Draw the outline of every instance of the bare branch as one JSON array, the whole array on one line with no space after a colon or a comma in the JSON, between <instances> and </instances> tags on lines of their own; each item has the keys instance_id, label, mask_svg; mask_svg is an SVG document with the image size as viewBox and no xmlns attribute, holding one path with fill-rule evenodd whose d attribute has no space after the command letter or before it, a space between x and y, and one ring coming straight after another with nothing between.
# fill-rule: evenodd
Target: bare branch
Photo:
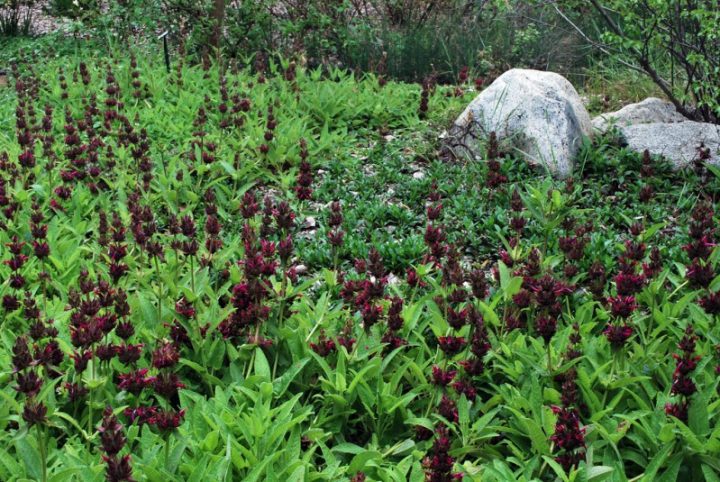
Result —
<instances>
[{"instance_id":1,"label":"bare branch","mask_svg":"<svg viewBox=\"0 0 720 482\"><path fill-rule=\"evenodd\" d=\"M608 55L612 55L612 53L608 50L610 47L604 44L602 44L590 38L571 20L560 10L557 4L553 3L553 6L557 13L572 27L577 31L586 42ZM623 65L633 70L644 74L646 73L642 68L618 58L617 60Z\"/></svg>"}]
</instances>

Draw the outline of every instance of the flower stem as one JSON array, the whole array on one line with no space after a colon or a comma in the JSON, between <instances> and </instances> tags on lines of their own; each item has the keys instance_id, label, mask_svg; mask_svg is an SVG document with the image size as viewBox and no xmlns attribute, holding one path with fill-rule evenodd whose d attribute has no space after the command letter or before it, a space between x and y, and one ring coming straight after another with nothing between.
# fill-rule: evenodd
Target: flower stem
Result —
<instances>
[{"instance_id":1,"label":"flower stem","mask_svg":"<svg viewBox=\"0 0 720 482\"><path fill-rule=\"evenodd\" d=\"M89 453L90 450L90 443L91 435L93 432L93 391L91 387L88 387L88 421L87 425L86 446Z\"/></svg>"},{"instance_id":2,"label":"flower stem","mask_svg":"<svg viewBox=\"0 0 720 482\"><path fill-rule=\"evenodd\" d=\"M158 294L158 322L162 323L162 295L163 287L162 280L160 274L159 264L157 255L153 257L153 258L156 271L159 283Z\"/></svg>"},{"instance_id":3,"label":"flower stem","mask_svg":"<svg viewBox=\"0 0 720 482\"><path fill-rule=\"evenodd\" d=\"M41 482L47 482L47 449L46 442L45 431L41 424L36 425L38 434L37 435L38 449L40 457L41 467Z\"/></svg>"},{"instance_id":4,"label":"flower stem","mask_svg":"<svg viewBox=\"0 0 720 482\"><path fill-rule=\"evenodd\" d=\"M194 264L194 256L190 256L190 265L191 285L191 289L194 294L195 292L195 285Z\"/></svg>"},{"instance_id":5,"label":"flower stem","mask_svg":"<svg viewBox=\"0 0 720 482\"><path fill-rule=\"evenodd\" d=\"M165 441L164 454L165 462L165 466L168 471L170 471L170 436L168 436Z\"/></svg>"},{"instance_id":6,"label":"flower stem","mask_svg":"<svg viewBox=\"0 0 720 482\"><path fill-rule=\"evenodd\" d=\"M548 340L546 354L547 352L547 360L548 372L552 374L553 369L552 366L551 347L550 343Z\"/></svg>"},{"instance_id":7,"label":"flower stem","mask_svg":"<svg viewBox=\"0 0 720 482\"><path fill-rule=\"evenodd\" d=\"M47 297L46 280L44 276L41 283L42 289L43 303L43 307L44 315L47 319ZM41 269L42 273L45 273L45 261L43 258L41 261Z\"/></svg>"}]
</instances>

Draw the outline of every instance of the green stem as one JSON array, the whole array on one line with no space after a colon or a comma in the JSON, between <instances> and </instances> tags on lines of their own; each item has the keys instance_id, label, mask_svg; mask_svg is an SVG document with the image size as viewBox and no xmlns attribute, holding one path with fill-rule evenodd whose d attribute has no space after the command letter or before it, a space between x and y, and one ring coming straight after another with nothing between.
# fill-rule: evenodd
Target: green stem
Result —
<instances>
[{"instance_id":1,"label":"green stem","mask_svg":"<svg viewBox=\"0 0 720 482\"><path fill-rule=\"evenodd\" d=\"M46 280L44 276L43 277L41 285L42 286L43 304L44 315L47 319L47 301L46 284ZM45 273L45 262L43 258L41 261L41 269L42 273Z\"/></svg>"},{"instance_id":2,"label":"green stem","mask_svg":"<svg viewBox=\"0 0 720 482\"><path fill-rule=\"evenodd\" d=\"M165 462L165 466L168 471L170 471L170 440L170 436L169 434L165 441L164 454Z\"/></svg>"},{"instance_id":3,"label":"green stem","mask_svg":"<svg viewBox=\"0 0 720 482\"><path fill-rule=\"evenodd\" d=\"M277 325L279 329L283 321L286 301L285 299L286 283L287 283L285 275L283 273L283 278L281 283L280 302Z\"/></svg>"},{"instance_id":4,"label":"green stem","mask_svg":"<svg viewBox=\"0 0 720 482\"><path fill-rule=\"evenodd\" d=\"M88 387L88 419L87 426L86 447L88 452L90 452L90 445L91 435L93 432L93 391L91 387Z\"/></svg>"},{"instance_id":5,"label":"green stem","mask_svg":"<svg viewBox=\"0 0 720 482\"><path fill-rule=\"evenodd\" d=\"M191 285L191 289L194 294L195 292L195 286L194 265L194 256L190 256L190 265Z\"/></svg>"},{"instance_id":6,"label":"green stem","mask_svg":"<svg viewBox=\"0 0 720 482\"><path fill-rule=\"evenodd\" d=\"M609 377L610 383L612 382L612 378L613 378L616 367L617 361L617 353L613 353L613 362L611 366ZM607 388L603 395L602 407L606 405L605 404L607 397L608 391Z\"/></svg>"},{"instance_id":7,"label":"green stem","mask_svg":"<svg viewBox=\"0 0 720 482\"><path fill-rule=\"evenodd\" d=\"M280 346L279 346L282 342L282 340L280 340L276 349L275 352L273 367L272 372L272 380L275 380L277 369L278 362L279 358Z\"/></svg>"},{"instance_id":8,"label":"green stem","mask_svg":"<svg viewBox=\"0 0 720 482\"><path fill-rule=\"evenodd\" d=\"M255 356L256 351L254 350L253 350L245 375L246 380L250 375L253 369Z\"/></svg>"},{"instance_id":9,"label":"green stem","mask_svg":"<svg viewBox=\"0 0 720 482\"><path fill-rule=\"evenodd\" d=\"M548 464L547 461L544 461L542 465L538 474L538 478L542 480L542 476ZM550 446L550 452L551 454L554 450L554 442L552 442Z\"/></svg>"},{"instance_id":10,"label":"green stem","mask_svg":"<svg viewBox=\"0 0 720 482\"><path fill-rule=\"evenodd\" d=\"M436 396L438 392L438 390L437 389L432 392L429 403L427 409L426 408L425 418L429 417L431 411L435 405ZM436 348L435 359L436 360L439 355L440 351L438 346L438 348ZM447 359L445 359L443 365L443 370L445 370L447 366Z\"/></svg>"},{"instance_id":11,"label":"green stem","mask_svg":"<svg viewBox=\"0 0 720 482\"><path fill-rule=\"evenodd\" d=\"M548 340L546 354L547 352L547 359L548 373L552 373L553 368L552 367L551 348L550 342Z\"/></svg>"},{"instance_id":12,"label":"green stem","mask_svg":"<svg viewBox=\"0 0 720 482\"><path fill-rule=\"evenodd\" d=\"M435 405L435 401L437 397L437 390L434 390L431 395L428 406L425 413L425 417L423 418L428 418L430 414L431 411Z\"/></svg>"},{"instance_id":13,"label":"green stem","mask_svg":"<svg viewBox=\"0 0 720 482\"><path fill-rule=\"evenodd\" d=\"M41 482L47 482L47 449L46 442L45 431L41 424L36 425L38 434L37 435L38 449L40 457L41 463Z\"/></svg>"},{"instance_id":14,"label":"green stem","mask_svg":"<svg viewBox=\"0 0 720 482\"><path fill-rule=\"evenodd\" d=\"M158 294L158 322L162 323L162 297L163 285L160 273L158 258L157 256L154 256L153 259L158 279L159 283Z\"/></svg>"},{"instance_id":15,"label":"green stem","mask_svg":"<svg viewBox=\"0 0 720 482\"><path fill-rule=\"evenodd\" d=\"M339 251L337 247L333 246L332 250L333 252L333 270L334 270L336 274L338 270L339 258Z\"/></svg>"}]
</instances>

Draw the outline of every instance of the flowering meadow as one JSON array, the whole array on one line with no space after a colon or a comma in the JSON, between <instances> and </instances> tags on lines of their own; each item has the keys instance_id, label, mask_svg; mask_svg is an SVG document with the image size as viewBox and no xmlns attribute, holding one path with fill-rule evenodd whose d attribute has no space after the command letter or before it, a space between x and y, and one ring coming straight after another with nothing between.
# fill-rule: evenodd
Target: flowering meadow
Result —
<instances>
[{"instance_id":1,"label":"flowering meadow","mask_svg":"<svg viewBox=\"0 0 720 482\"><path fill-rule=\"evenodd\" d=\"M169 73L159 55L20 57L10 69L8 86L0 88L0 480L5 481L568 481L720 481L720 398L718 394L720 287L717 219L718 171L700 160L689 170L673 173L662 160L633 154L605 137L585 142L574 177L560 182L523 163L490 134L482 161L454 159L438 136L485 84L462 71L455 85L397 83L377 75L305 68L295 62L260 58L222 69L175 60Z\"/></svg>"}]
</instances>

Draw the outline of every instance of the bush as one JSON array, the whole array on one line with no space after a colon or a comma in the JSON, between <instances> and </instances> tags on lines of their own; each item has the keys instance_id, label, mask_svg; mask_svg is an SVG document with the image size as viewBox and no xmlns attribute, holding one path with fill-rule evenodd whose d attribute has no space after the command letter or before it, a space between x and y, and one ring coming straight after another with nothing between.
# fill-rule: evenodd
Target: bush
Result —
<instances>
[{"instance_id":1,"label":"bush","mask_svg":"<svg viewBox=\"0 0 720 482\"><path fill-rule=\"evenodd\" d=\"M691 119L716 123L720 122L720 37L716 28L720 21L720 10L715 0L663 0L632 2L621 0L593 1L589 4L569 2L571 10L582 14L593 8L602 23L594 38L597 45L608 54L616 56L627 64L646 73L675 105L679 112Z\"/></svg>"},{"instance_id":2,"label":"bush","mask_svg":"<svg viewBox=\"0 0 720 482\"><path fill-rule=\"evenodd\" d=\"M491 76L512 67L551 69L565 73L573 72L585 63L586 52L579 49L575 31L564 23L556 11L543 2L485 0L481 2L435 0L382 0L370 2L330 1L263 0L256 2L231 3L226 6L221 44L224 54L231 58L244 58L257 52L301 58L310 66L339 66L364 71L373 71L386 55L385 72L389 77L409 81L419 81L432 74L441 82L452 83L463 66L470 66L478 75ZM213 37L216 24L212 1L162 0L159 6L187 52L200 58L216 43Z\"/></svg>"},{"instance_id":3,"label":"bush","mask_svg":"<svg viewBox=\"0 0 720 482\"><path fill-rule=\"evenodd\" d=\"M569 73L584 63L583 52L574 46L578 43L575 33L567 27L557 13L541 2L486 2L471 3L456 2L446 5L424 20L414 17L399 23L390 15L360 19L348 30L348 40L342 61L349 66L368 71L382 56L383 52L387 53L387 72L390 77L406 80L420 80L432 73L438 74L440 82L453 82L462 66L470 66L479 75L492 77L512 67L547 69ZM414 2L419 5L425 3L419 0ZM417 11L418 7L409 10Z\"/></svg>"}]
</instances>

